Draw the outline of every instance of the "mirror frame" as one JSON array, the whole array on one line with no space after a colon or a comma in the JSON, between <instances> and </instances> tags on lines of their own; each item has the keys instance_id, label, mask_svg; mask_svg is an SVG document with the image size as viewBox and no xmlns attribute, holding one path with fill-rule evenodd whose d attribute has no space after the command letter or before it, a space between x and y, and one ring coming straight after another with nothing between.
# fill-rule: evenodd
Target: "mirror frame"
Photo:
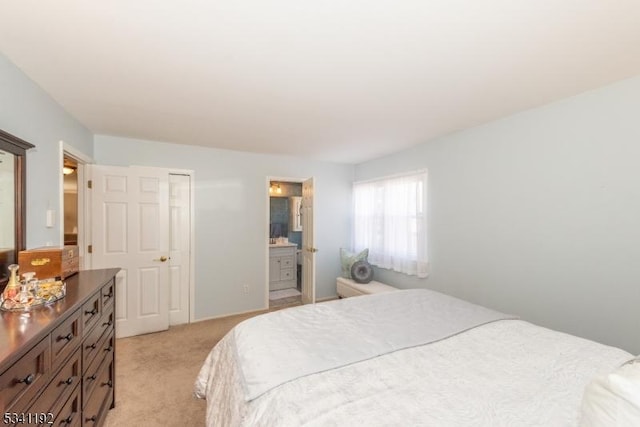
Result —
<instances>
[{"instance_id":1,"label":"mirror frame","mask_svg":"<svg viewBox=\"0 0 640 427\"><path fill-rule=\"evenodd\" d=\"M17 260L18 252L25 249L26 239L26 151L35 146L0 129L0 149L6 152L13 154L15 159L15 224L15 242L16 246L15 250L16 264ZM0 290L3 289L9 278L4 279L0 279Z\"/></svg>"}]
</instances>

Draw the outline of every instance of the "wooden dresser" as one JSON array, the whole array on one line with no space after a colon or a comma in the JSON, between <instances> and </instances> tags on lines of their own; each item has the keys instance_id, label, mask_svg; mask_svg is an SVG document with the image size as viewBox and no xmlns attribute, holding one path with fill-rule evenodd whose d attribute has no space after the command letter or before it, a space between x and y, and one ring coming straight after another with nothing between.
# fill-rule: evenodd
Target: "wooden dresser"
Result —
<instances>
[{"instance_id":1,"label":"wooden dresser","mask_svg":"<svg viewBox=\"0 0 640 427\"><path fill-rule=\"evenodd\" d=\"M99 426L103 424L109 409L115 406L115 276L120 269L110 269L82 271L65 279L67 291L66 297L50 305L36 308L26 313L12 312L0 312L0 415L3 419L1 425L42 425L53 424L57 426Z\"/></svg>"}]
</instances>

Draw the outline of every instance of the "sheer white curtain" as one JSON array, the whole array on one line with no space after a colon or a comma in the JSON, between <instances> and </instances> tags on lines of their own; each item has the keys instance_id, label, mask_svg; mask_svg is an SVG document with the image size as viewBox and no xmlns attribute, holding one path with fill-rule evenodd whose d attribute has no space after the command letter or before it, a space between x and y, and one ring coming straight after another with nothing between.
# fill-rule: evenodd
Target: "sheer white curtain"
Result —
<instances>
[{"instance_id":1,"label":"sheer white curtain","mask_svg":"<svg viewBox=\"0 0 640 427\"><path fill-rule=\"evenodd\" d=\"M379 267L417 276L422 278L428 276L426 199L427 177L426 170L408 174L355 183L353 188L354 202L354 250L359 251L369 247L369 262Z\"/></svg>"}]
</instances>

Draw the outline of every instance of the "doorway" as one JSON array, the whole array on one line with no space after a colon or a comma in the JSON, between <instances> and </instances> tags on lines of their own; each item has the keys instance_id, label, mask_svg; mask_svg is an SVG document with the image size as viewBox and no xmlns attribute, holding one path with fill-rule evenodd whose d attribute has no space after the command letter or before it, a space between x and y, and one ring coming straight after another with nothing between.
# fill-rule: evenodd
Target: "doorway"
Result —
<instances>
[{"instance_id":1,"label":"doorway","mask_svg":"<svg viewBox=\"0 0 640 427\"><path fill-rule=\"evenodd\" d=\"M312 200L313 196L313 178L289 178L267 177L267 254L268 263L267 282L268 308L275 309L315 302L315 269L314 264L315 254L308 249L313 248L312 240L313 230ZM305 210L305 199L307 206Z\"/></svg>"},{"instance_id":2,"label":"doorway","mask_svg":"<svg viewBox=\"0 0 640 427\"><path fill-rule=\"evenodd\" d=\"M92 163L92 159L60 140L59 151L59 166L60 186L62 190L60 194L60 211L59 230L60 236L59 241L64 245L78 245L79 265L80 270L91 268L86 256L89 237L89 221L90 215L87 216L85 176L86 166ZM52 218L56 216L52 212Z\"/></svg>"},{"instance_id":3,"label":"doorway","mask_svg":"<svg viewBox=\"0 0 640 427\"><path fill-rule=\"evenodd\" d=\"M63 222L62 226L63 230L63 245L78 245L78 235L79 231L78 224L78 171L78 164L76 160L65 154L63 160Z\"/></svg>"}]
</instances>

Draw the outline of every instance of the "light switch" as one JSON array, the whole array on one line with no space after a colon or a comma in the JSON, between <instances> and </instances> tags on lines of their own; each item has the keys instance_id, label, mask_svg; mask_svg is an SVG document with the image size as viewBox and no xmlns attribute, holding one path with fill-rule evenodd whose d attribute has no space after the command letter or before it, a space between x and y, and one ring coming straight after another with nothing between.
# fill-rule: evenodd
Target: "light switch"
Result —
<instances>
[{"instance_id":1,"label":"light switch","mask_svg":"<svg viewBox=\"0 0 640 427\"><path fill-rule=\"evenodd\" d=\"M54 227L55 223L55 211L52 209L47 209L46 214L46 227L50 228Z\"/></svg>"}]
</instances>

